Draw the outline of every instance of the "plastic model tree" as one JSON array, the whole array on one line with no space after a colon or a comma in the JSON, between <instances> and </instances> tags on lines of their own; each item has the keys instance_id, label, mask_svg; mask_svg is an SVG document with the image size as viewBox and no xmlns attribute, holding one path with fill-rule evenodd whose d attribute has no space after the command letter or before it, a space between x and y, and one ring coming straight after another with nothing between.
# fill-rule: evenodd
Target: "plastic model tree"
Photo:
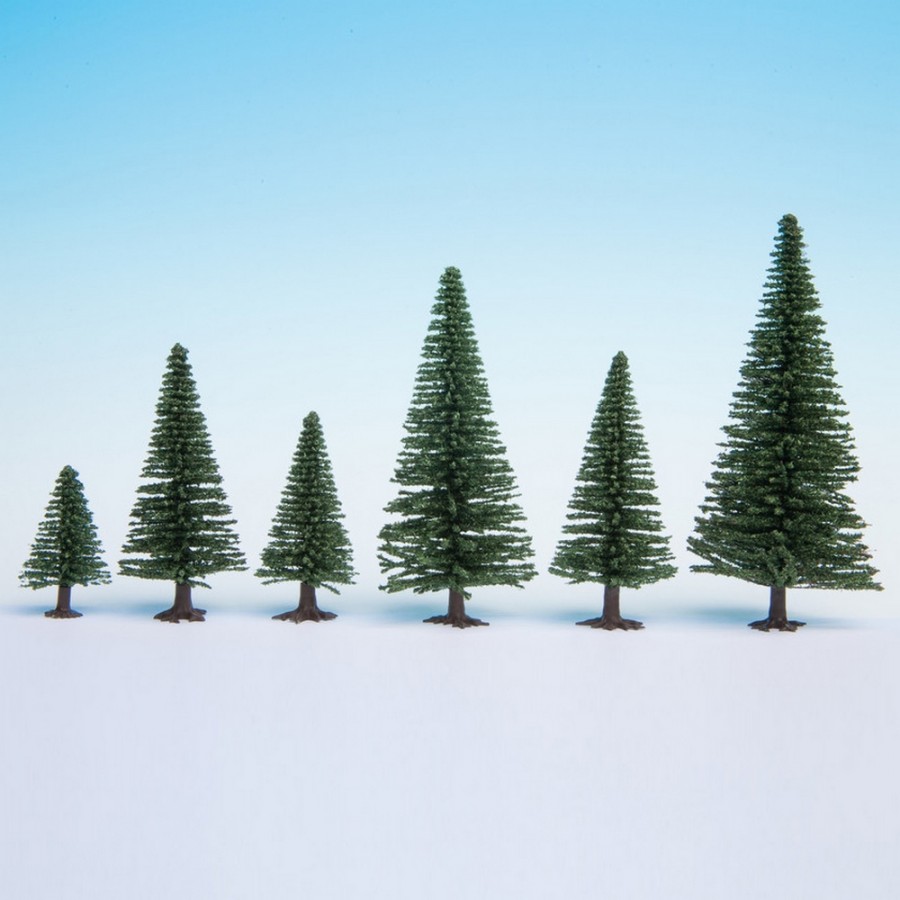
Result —
<instances>
[{"instance_id":1,"label":"plastic model tree","mask_svg":"<svg viewBox=\"0 0 900 900\"><path fill-rule=\"evenodd\" d=\"M164 621L203 621L206 610L193 608L192 586L209 587L203 580L207 575L227 570L242 570L246 568L224 492L185 347L175 344L169 356L156 409L156 419L136 501L132 511L128 535L122 551L131 557L120 562L120 574L143 578L174 581L175 597L173 606L154 617Z\"/></svg>"},{"instance_id":2,"label":"plastic model tree","mask_svg":"<svg viewBox=\"0 0 900 900\"><path fill-rule=\"evenodd\" d=\"M347 534L341 522L343 518L319 416L311 411L305 418L285 487L269 533L270 542L261 553L262 565L255 574L265 582L300 581L299 605L296 609L272 617L293 622L330 620L336 617L335 613L319 610L315 590L320 587L338 593L332 583L351 584L355 573L352 568L352 552Z\"/></svg>"},{"instance_id":3,"label":"plastic model tree","mask_svg":"<svg viewBox=\"0 0 900 900\"><path fill-rule=\"evenodd\" d=\"M494 422L489 395L460 271L452 266L443 273L424 346L393 481L401 486L397 497L384 509L400 517L380 530L380 561L383 572L390 573L382 589L391 592L408 590L418 593L449 590L448 613L424 621L462 627L488 624L466 614L465 605L471 587L493 585L521 586L537 574L528 559L533 555L530 540L520 523L524 515L514 500L519 494Z\"/></svg>"},{"instance_id":4,"label":"plastic model tree","mask_svg":"<svg viewBox=\"0 0 900 900\"><path fill-rule=\"evenodd\" d=\"M734 576L770 589L769 616L749 624L757 630L794 630L805 623L787 619L786 598L787 588L879 589L868 551L861 539L864 525L844 489L859 473L845 408L836 383L831 348L825 337L825 324L818 312L820 305L804 252L803 233L794 215L785 215L780 221L758 321L753 331L730 412L730 422L723 429L726 437L707 488L709 492L687 546L706 563L691 566L693 571Z\"/></svg>"},{"instance_id":5,"label":"plastic model tree","mask_svg":"<svg viewBox=\"0 0 900 900\"><path fill-rule=\"evenodd\" d=\"M642 622L622 618L620 611L620 587L635 588L673 576L676 571L657 509L656 486L631 381L627 357L620 351L614 358L591 426L570 504L564 533L569 536L559 542L550 572L576 583L595 582L605 585L602 616L576 623L606 630L631 630L643 628Z\"/></svg>"},{"instance_id":6,"label":"plastic model tree","mask_svg":"<svg viewBox=\"0 0 900 900\"><path fill-rule=\"evenodd\" d=\"M55 609L45 612L45 616L52 618L76 618L83 615L71 608L71 590L74 585L106 584L110 582L109 572L101 557L102 550L78 473L71 466L65 466L60 472L28 558L19 577L23 586L35 589L51 586L57 586L57 604Z\"/></svg>"}]
</instances>

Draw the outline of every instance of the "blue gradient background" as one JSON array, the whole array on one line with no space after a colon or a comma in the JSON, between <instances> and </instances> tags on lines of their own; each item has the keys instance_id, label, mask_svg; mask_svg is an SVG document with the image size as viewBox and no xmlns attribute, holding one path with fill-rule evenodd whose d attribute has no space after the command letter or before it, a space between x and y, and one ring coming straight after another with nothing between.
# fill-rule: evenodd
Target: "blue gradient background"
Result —
<instances>
[{"instance_id":1,"label":"blue gradient background","mask_svg":"<svg viewBox=\"0 0 900 900\"><path fill-rule=\"evenodd\" d=\"M561 529L588 427L613 353L628 353L680 575L623 600L631 614L703 621L763 607L764 591L735 581L689 574L686 545L757 310L778 218L793 211L804 230L863 471L853 490L887 592L794 594L791 611L807 618L894 615L898 528L897 301L900 13L894 3L436 3L118 3L6 2L0 12L0 242L3 515L0 524L0 575L6 604L46 609L54 599L21 591L16 580L57 473L67 463L80 471L111 566L117 562L146 451L166 355L176 341L188 347L220 467L251 568L257 565L304 415L315 408L322 417L360 576L329 608L410 617L443 606L443 598L381 594L376 549L404 418L440 272L449 264L463 271L499 425L517 475L541 574L526 590L483 589L473 599L474 614L564 616L597 606L596 588L569 586L545 572ZM294 600L295 586L261 586L251 572L216 576L202 604L215 610L277 612ZM117 577L111 586L77 591L76 607L94 612L168 606L171 586Z\"/></svg>"}]
</instances>

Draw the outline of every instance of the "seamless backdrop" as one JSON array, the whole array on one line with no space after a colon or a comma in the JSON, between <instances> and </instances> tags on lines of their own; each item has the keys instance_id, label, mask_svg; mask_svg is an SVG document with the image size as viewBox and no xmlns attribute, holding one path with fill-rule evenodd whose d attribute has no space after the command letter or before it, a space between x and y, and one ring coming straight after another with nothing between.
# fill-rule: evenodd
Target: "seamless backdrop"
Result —
<instances>
[{"instance_id":1,"label":"seamless backdrop","mask_svg":"<svg viewBox=\"0 0 900 900\"><path fill-rule=\"evenodd\" d=\"M166 355L176 341L188 347L220 467L251 568L257 566L304 414L315 408L322 420L360 576L332 608L415 617L428 600L381 594L375 547L433 296L445 265L462 270L501 432L516 474L542 574L523 591L485 588L472 602L499 615L564 616L599 604L594 592L546 575L605 373L615 352L627 352L680 574L629 599L629 608L651 626L655 616L711 618L766 604L763 590L686 571L692 559L685 549L756 313L778 219L793 211L803 226L863 472L853 491L886 591L881 594L808 593L789 602L799 618L895 616L898 542L897 275L900 135L896 44L900 14L892 3L505 3L244 3L14 2L0 12L0 243L3 516L0 522L0 567L4 604L21 607L50 602L19 589L16 579L58 470L70 463L81 475L111 567L116 565L144 458ZM283 607L289 587L264 587L249 573L215 577L207 609L268 613ZM171 587L118 577L111 586L79 592L77 608L133 610L169 597Z\"/></svg>"}]
</instances>

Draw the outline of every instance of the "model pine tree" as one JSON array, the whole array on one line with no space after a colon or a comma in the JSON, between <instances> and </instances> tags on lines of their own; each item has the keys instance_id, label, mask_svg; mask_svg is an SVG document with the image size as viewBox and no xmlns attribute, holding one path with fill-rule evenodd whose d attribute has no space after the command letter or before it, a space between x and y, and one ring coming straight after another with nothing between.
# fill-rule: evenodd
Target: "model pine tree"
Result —
<instances>
[{"instance_id":1,"label":"model pine tree","mask_svg":"<svg viewBox=\"0 0 900 900\"><path fill-rule=\"evenodd\" d=\"M296 609L272 617L293 622L330 620L336 617L335 613L322 611L317 606L316 590L319 586L338 594L332 583L351 584L355 573L352 568L352 553L347 534L342 524L342 515L319 416L311 411L305 418L285 487L269 533L270 541L261 554L262 565L255 574L265 582L300 581L299 605Z\"/></svg>"},{"instance_id":2,"label":"model pine tree","mask_svg":"<svg viewBox=\"0 0 900 900\"><path fill-rule=\"evenodd\" d=\"M620 611L620 587L635 588L673 576L676 571L657 509L656 487L631 382L627 357L620 351L614 358L592 423L567 517L569 524L562 529L570 537L560 540L550 571L575 583L594 582L604 585L603 615L577 623L597 628L630 630L642 628L642 622L622 618Z\"/></svg>"},{"instance_id":3,"label":"model pine tree","mask_svg":"<svg viewBox=\"0 0 900 900\"><path fill-rule=\"evenodd\" d=\"M528 559L533 555L530 540L521 524L524 515L514 500L519 494L492 416L490 399L460 271L452 266L443 272L426 339L393 481L401 486L398 495L385 509L401 518L381 529L380 563L383 571L390 573L382 589L392 592L410 589L416 593L449 590L448 614L424 620L461 627L487 624L466 614L464 602L473 587L491 585L520 586L537 574Z\"/></svg>"},{"instance_id":4,"label":"model pine tree","mask_svg":"<svg viewBox=\"0 0 900 900\"><path fill-rule=\"evenodd\" d=\"M157 619L173 622L181 620L203 621L206 610L194 609L192 602L192 586L209 587L202 579L211 574L227 570L243 570L245 566L217 466L185 347L175 344L169 356L156 409L156 419L142 476L145 481L137 488L138 498L132 510L129 531L122 552L131 556L119 562L121 574L150 579L168 580L175 583L175 600L172 607L156 615Z\"/></svg>"},{"instance_id":5,"label":"model pine tree","mask_svg":"<svg viewBox=\"0 0 900 900\"><path fill-rule=\"evenodd\" d=\"M785 215L780 221L757 324L753 330L721 448L689 548L707 562L691 567L695 571L733 576L770 588L770 606L767 618L749 624L759 630L794 630L803 623L787 618L786 590L793 587L879 589L861 533L865 526L844 489L859 473L845 407L836 384L832 354L818 310L820 305L804 252L803 233L794 215Z\"/></svg>"},{"instance_id":6,"label":"model pine tree","mask_svg":"<svg viewBox=\"0 0 900 900\"><path fill-rule=\"evenodd\" d=\"M65 466L60 472L28 558L19 577L23 586L35 589L51 586L57 586L57 604L55 609L45 612L45 616L53 618L75 618L83 615L71 608L71 588L75 585L106 584L110 582L109 572L101 557L102 549L78 474L71 466Z\"/></svg>"}]
</instances>

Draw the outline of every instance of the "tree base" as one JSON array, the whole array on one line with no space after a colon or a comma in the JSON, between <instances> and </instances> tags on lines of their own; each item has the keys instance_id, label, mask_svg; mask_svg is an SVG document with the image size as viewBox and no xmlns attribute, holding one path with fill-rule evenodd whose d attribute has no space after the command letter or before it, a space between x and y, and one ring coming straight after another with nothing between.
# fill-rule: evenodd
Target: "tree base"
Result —
<instances>
[{"instance_id":1,"label":"tree base","mask_svg":"<svg viewBox=\"0 0 900 900\"><path fill-rule=\"evenodd\" d=\"M82 613L72 610L53 609L45 612L44 616L49 618L66 619L82 617Z\"/></svg>"},{"instance_id":2,"label":"tree base","mask_svg":"<svg viewBox=\"0 0 900 900\"><path fill-rule=\"evenodd\" d=\"M201 609L193 608L186 610L178 608L174 606L166 610L155 615L154 619L167 622L177 623L183 620L194 622L200 622L205 621L206 609Z\"/></svg>"},{"instance_id":3,"label":"tree base","mask_svg":"<svg viewBox=\"0 0 900 900\"><path fill-rule=\"evenodd\" d=\"M767 632L773 630L795 632L800 627L804 626L807 623L794 620L788 620L785 618L775 618L769 617L769 618L748 623L748 627L758 630Z\"/></svg>"},{"instance_id":4,"label":"tree base","mask_svg":"<svg viewBox=\"0 0 900 900\"><path fill-rule=\"evenodd\" d=\"M297 624L304 621L311 621L316 622L332 620L336 618L337 614L321 610L316 607L309 609L298 607L297 609L277 615L272 616L273 620L291 621Z\"/></svg>"},{"instance_id":5,"label":"tree base","mask_svg":"<svg viewBox=\"0 0 900 900\"><path fill-rule=\"evenodd\" d=\"M643 622L635 620L625 619L620 616L607 616L602 616L578 622L575 624L608 631L619 630L640 630L644 628Z\"/></svg>"},{"instance_id":6,"label":"tree base","mask_svg":"<svg viewBox=\"0 0 900 900\"><path fill-rule=\"evenodd\" d=\"M444 615L436 615L423 620L424 623L451 625L452 627L463 628L479 626L487 626L491 623L463 614L459 615L452 615L448 613Z\"/></svg>"}]
</instances>

